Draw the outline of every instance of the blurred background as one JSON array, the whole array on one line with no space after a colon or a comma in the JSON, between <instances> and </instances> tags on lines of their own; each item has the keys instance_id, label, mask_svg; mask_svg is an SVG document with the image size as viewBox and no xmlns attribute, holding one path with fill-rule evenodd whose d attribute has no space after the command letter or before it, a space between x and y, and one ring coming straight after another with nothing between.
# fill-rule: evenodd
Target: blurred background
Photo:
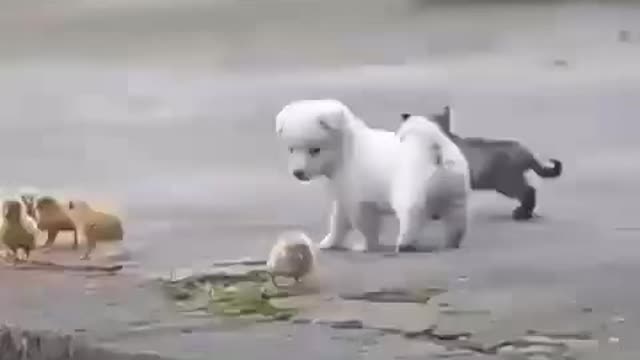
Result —
<instances>
[{"instance_id":1,"label":"blurred background","mask_svg":"<svg viewBox=\"0 0 640 360\"><path fill-rule=\"evenodd\" d=\"M565 159L569 172L542 199L562 192L566 195L554 203L554 212L597 217L597 209L576 206L577 193L597 189L614 174L620 181L606 196L627 191L638 180L637 101L640 90L640 6L633 1L491 1L361 0L3 0L0 16L0 164L5 192L28 184L46 192L98 197L116 204L126 215L129 245L148 248L139 258L149 269L186 265L202 259L263 253L274 239L275 232L299 226L317 237L322 236L327 205L321 184L300 185L287 173L284 154L273 134L274 116L285 103L298 98L338 97L372 125L395 130L400 112L432 113L448 103L455 107L454 130L464 135L517 138L542 155ZM513 204L493 197L488 211L509 213ZM609 211L623 220L632 204L622 204Z\"/></svg>"}]
</instances>

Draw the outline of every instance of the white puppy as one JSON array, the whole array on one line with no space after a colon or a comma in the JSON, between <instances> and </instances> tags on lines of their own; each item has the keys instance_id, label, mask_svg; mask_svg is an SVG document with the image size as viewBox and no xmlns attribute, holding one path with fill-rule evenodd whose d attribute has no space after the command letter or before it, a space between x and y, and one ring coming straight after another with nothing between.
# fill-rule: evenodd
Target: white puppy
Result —
<instances>
[{"instance_id":1,"label":"white puppy","mask_svg":"<svg viewBox=\"0 0 640 360\"><path fill-rule=\"evenodd\" d=\"M403 122L397 132L401 145L400 157L394 176L392 202L400 224L397 247L410 249L419 236L425 225L432 219L440 219L444 222L446 247L459 248L467 228L467 199L470 192L470 179L468 162L458 146L450 140L437 124L426 117L402 114Z\"/></svg>"},{"instance_id":2,"label":"white puppy","mask_svg":"<svg viewBox=\"0 0 640 360\"><path fill-rule=\"evenodd\" d=\"M355 228L363 235L365 242L362 250L367 251L375 250L379 245L380 217L413 208L404 199L410 199L424 205L417 186L405 189L398 178L397 171L403 171L402 176L412 177L412 168L417 178L423 175L424 157L414 159L414 167L399 161L404 151L399 138L393 132L371 128L353 114L347 106L335 99L295 101L285 106L276 117L276 131L289 150L289 167L292 174L301 181L309 181L320 176L329 179L328 187L334 198L329 231L318 247L325 249L342 247L350 231ZM401 246L412 241L413 229L420 225L403 223L417 221L415 217L403 215L399 217L401 229L407 229L398 236L397 251L411 248Z\"/></svg>"}]
</instances>

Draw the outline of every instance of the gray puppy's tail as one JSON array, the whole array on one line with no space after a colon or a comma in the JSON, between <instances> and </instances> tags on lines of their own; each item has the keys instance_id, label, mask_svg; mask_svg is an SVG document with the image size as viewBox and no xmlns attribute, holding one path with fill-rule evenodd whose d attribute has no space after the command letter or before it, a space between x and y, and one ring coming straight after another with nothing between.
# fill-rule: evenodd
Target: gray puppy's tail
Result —
<instances>
[{"instance_id":1,"label":"gray puppy's tail","mask_svg":"<svg viewBox=\"0 0 640 360\"><path fill-rule=\"evenodd\" d=\"M541 164L538 160L534 159L531 165L531 169L539 176L543 178L554 178L559 177L562 173L563 166L561 161L556 159L549 159L553 166L545 166Z\"/></svg>"}]
</instances>

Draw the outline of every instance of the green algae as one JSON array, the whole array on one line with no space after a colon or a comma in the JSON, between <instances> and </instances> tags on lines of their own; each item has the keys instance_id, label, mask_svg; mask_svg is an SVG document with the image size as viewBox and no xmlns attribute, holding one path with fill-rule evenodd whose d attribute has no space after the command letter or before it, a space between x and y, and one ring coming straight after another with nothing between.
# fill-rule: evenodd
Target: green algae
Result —
<instances>
[{"instance_id":1,"label":"green algae","mask_svg":"<svg viewBox=\"0 0 640 360\"><path fill-rule=\"evenodd\" d=\"M220 272L192 275L179 280L172 280L162 281L169 298L173 300L180 310L184 312L204 312L214 315L229 317L257 317L261 320L288 320L297 313L297 309L278 307L272 304L270 299L275 298L287 297L289 294L276 288L271 284L271 277L266 271L258 270L251 270L246 272L229 274L224 272Z\"/></svg>"}]
</instances>

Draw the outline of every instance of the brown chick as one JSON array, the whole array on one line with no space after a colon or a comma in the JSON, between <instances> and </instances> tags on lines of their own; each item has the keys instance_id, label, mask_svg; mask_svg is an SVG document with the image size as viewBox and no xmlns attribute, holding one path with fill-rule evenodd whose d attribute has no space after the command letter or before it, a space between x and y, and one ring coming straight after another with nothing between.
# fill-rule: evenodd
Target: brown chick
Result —
<instances>
[{"instance_id":1,"label":"brown chick","mask_svg":"<svg viewBox=\"0 0 640 360\"><path fill-rule=\"evenodd\" d=\"M29 258L30 253L35 247L35 235L25 227L22 221L22 205L19 201L13 200L4 201L3 208L3 214L4 220L1 228L0 229L0 239L9 249L12 253L16 262L21 259L18 258L18 250L21 249L25 252L25 261Z\"/></svg>"},{"instance_id":2,"label":"brown chick","mask_svg":"<svg viewBox=\"0 0 640 360\"><path fill-rule=\"evenodd\" d=\"M81 259L88 260L91 254L95 248L98 241L114 241L123 240L124 236L124 230L120 219L114 215L92 209L85 201L77 200L68 202L68 208L73 219L81 235L84 236L87 242L87 250Z\"/></svg>"},{"instance_id":3,"label":"brown chick","mask_svg":"<svg viewBox=\"0 0 640 360\"><path fill-rule=\"evenodd\" d=\"M45 196L35 199L34 197L22 196L22 200L25 205L27 214L37 222L38 229L47 232L47 239L43 247L51 247L55 241L57 236L60 231L72 231L74 240L73 245L73 249L78 249L78 236L75 224L68 215L63 207L53 197Z\"/></svg>"}]
</instances>

